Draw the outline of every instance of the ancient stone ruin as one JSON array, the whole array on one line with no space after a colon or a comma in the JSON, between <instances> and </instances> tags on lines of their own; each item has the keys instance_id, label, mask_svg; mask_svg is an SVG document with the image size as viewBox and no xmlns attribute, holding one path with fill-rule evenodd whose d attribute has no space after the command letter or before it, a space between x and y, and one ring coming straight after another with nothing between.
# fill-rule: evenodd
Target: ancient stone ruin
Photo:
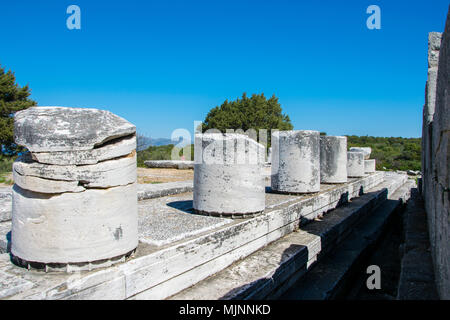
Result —
<instances>
[{"instance_id":1,"label":"ancient stone ruin","mask_svg":"<svg viewBox=\"0 0 450 320\"><path fill-rule=\"evenodd\" d=\"M240 217L260 213L265 209L265 182L262 170L265 162L265 150L264 146L242 134L203 133L195 135L195 158L193 207L196 212L211 215Z\"/></svg>"},{"instance_id":2,"label":"ancient stone ruin","mask_svg":"<svg viewBox=\"0 0 450 320\"><path fill-rule=\"evenodd\" d=\"M343 136L320 136L320 179L321 183L343 183L347 182L347 137Z\"/></svg>"},{"instance_id":3,"label":"ancient stone ruin","mask_svg":"<svg viewBox=\"0 0 450 320\"><path fill-rule=\"evenodd\" d=\"M428 40L428 79L426 85L425 104L423 110L422 151L422 169L423 175L422 190L428 221L433 262L435 271L437 287L441 299L450 299L450 222L449 218L450 214L450 109L449 85L450 60L450 10L449 12L444 33L430 32Z\"/></svg>"},{"instance_id":4,"label":"ancient stone ruin","mask_svg":"<svg viewBox=\"0 0 450 320\"><path fill-rule=\"evenodd\" d=\"M34 107L15 114L15 141L28 149L13 165L14 188L1 190L0 231L0 299L264 299L289 298L291 286L297 285L294 297L302 299L335 299L347 287L351 277L367 270L361 264L383 240L383 232L400 211L405 240L398 248L401 261L398 290L395 299L414 296L433 298L434 275L441 299L449 299L449 209L450 167L449 86L450 14L444 34L431 33L429 39L429 67L423 129L423 174L422 191L430 235L429 243L425 225L425 212L419 206L422 200L417 196L416 181L401 173L376 171L370 148L352 148L347 152L346 137L320 136L318 131L279 131L272 135L271 169L266 171L266 154L264 146L242 134L202 133L195 136L194 180L156 185L136 185L136 130L133 124L107 111L56 107ZM155 163L178 168L179 163ZM428 246L430 242L432 251L432 265ZM65 271L46 274L42 271ZM12 205L12 220L8 212Z\"/></svg>"},{"instance_id":5,"label":"ancient stone ruin","mask_svg":"<svg viewBox=\"0 0 450 320\"><path fill-rule=\"evenodd\" d=\"M351 147L349 150L349 151L354 152L362 152L364 155L364 159L367 160L370 158L371 152L372 151L370 147Z\"/></svg>"},{"instance_id":6,"label":"ancient stone ruin","mask_svg":"<svg viewBox=\"0 0 450 320\"><path fill-rule=\"evenodd\" d=\"M12 192L12 243L11 252L17 263L48 268L67 268L86 263L88 268L108 265L130 253L137 247L138 239L137 232L136 147L135 126L110 112L93 109L86 109L55 107L34 107L17 113L15 117L15 142L30 151L22 155L13 165L13 175L15 183Z\"/></svg>"},{"instance_id":7,"label":"ancient stone ruin","mask_svg":"<svg viewBox=\"0 0 450 320\"><path fill-rule=\"evenodd\" d=\"M365 169L364 172L367 173L374 173L376 170L376 160L374 159L366 159L368 160L364 160L364 165Z\"/></svg>"},{"instance_id":8,"label":"ancient stone ruin","mask_svg":"<svg viewBox=\"0 0 450 320\"><path fill-rule=\"evenodd\" d=\"M347 167L348 177L360 177L364 176L365 173L364 152L350 151L348 152L347 153Z\"/></svg>"},{"instance_id":9,"label":"ancient stone ruin","mask_svg":"<svg viewBox=\"0 0 450 320\"><path fill-rule=\"evenodd\" d=\"M291 131L280 131L272 133L272 146L273 150L272 157L272 179L271 183L272 189L277 192L292 193L312 193L320 191L320 133L317 131L303 130L295 130Z\"/></svg>"}]
</instances>

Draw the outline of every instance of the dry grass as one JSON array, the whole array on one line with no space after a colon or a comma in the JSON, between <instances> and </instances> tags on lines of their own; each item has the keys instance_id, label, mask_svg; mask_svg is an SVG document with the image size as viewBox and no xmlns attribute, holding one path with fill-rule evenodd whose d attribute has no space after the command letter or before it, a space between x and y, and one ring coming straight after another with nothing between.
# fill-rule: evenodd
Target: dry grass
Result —
<instances>
[{"instance_id":1,"label":"dry grass","mask_svg":"<svg viewBox=\"0 0 450 320\"><path fill-rule=\"evenodd\" d=\"M193 179L194 171L191 169L182 170L174 169L147 168L137 168L138 178L138 183L159 183L180 181L191 180Z\"/></svg>"}]
</instances>

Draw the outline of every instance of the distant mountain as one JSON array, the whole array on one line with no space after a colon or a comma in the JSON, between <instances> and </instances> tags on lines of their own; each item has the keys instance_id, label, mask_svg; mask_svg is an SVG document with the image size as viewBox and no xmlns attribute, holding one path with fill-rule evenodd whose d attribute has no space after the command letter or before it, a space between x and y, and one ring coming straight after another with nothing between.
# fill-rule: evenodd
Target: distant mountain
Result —
<instances>
[{"instance_id":1,"label":"distant mountain","mask_svg":"<svg viewBox=\"0 0 450 320\"><path fill-rule=\"evenodd\" d=\"M174 145L178 144L181 140L181 138L178 140L173 140L166 138L154 138L148 137L141 135L138 134L137 139L137 151L139 151L144 150L151 146L159 146L172 144Z\"/></svg>"}]
</instances>

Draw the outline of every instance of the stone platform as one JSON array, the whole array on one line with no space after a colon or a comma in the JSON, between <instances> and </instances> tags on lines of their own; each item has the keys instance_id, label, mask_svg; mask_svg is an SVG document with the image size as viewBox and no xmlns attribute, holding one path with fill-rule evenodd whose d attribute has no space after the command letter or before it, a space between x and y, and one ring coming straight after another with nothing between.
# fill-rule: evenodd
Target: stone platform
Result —
<instances>
[{"instance_id":1,"label":"stone platform","mask_svg":"<svg viewBox=\"0 0 450 320\"><path fill-rule=\"evenodd\" d=\"M351 240L353 246L352 250L342 250L342 254L348 258L350 253L356 253L355 246L365 248L372 238L372 232L381 232L380 223L369 223L372 231L364 233L362 229L357 227L360 222L370 216L374 210L391 198L408 198L410 185L400 192L401 186L405 184L406 176L389 176L380 184L369 190L365 194L330 212L323 217L273 242L245 258L238 261L221 271L169 298L172 299L185 300L220 299L277 299L298 279L317 270L316 266L312 271L308 271L329 252L339 254L341 250L337 250L337 245L345 241L349 241L348 234L356 233L359 238ZM319 271L312 285L305 290L308 294L319 292L327 295L339 281L329 280L327 275L340 276L341 266L336 261ZM347 262L351 259L340 259ZM316 299L322 299L316 295Z\"/></svg>"},{"instance_id":2,"label":"stone platform","mask_svg":"<svg viewBox=\"0 0 450 320\"><path fill-rule=\"evenodd\" d=\"M288 234L350 199L358 196L380 184L384 179L384 173L378 172L357 179L350 179L348 183L337 185L322 185L320 193L298 196L266 193L266 209L263 214L253 218L234 220L196 215L191 212L192 192L139 201L139 226L140 242L135 255L124 262L107 268L69 273L46 273L34 270L29 271L11 264L9 254L0 254L0 298L15 299L164 299L220 271L234 262L247 256L270 243Z\"/></svg>"}]
</instances>

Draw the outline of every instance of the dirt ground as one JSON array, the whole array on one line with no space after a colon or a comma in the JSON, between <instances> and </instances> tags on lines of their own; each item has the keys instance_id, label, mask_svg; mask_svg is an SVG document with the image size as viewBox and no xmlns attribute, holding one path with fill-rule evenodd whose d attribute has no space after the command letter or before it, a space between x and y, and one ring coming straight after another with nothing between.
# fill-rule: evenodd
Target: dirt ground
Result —
<instances>
[{"instance_id":1,"label":"dirt ground","mask_svg":"<svg viewBox=\"0 0 450 320\"><path fill-rule=\"evenodd\" d=\"M137 168L138 176L138 183L159 183L181 181L188 180L192 180L194 175L194 170L190 169L182 170L176 169L154 168Z\"/></svg>"}]
</instances>

